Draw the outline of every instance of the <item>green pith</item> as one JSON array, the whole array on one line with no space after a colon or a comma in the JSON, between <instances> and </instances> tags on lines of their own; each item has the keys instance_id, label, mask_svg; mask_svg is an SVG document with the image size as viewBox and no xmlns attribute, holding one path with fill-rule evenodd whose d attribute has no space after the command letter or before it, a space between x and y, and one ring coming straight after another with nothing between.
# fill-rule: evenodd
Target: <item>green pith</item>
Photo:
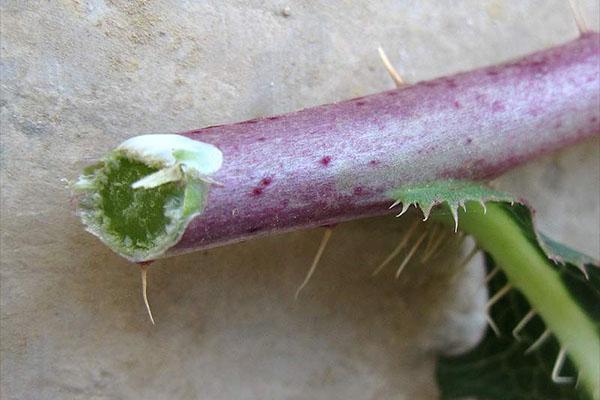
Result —
<instances>
[{"instance_id":1,"label":"green pith","mask_svg":"<svg viewBox=\"0 0 600 400\"><path fill-rule=\"evenodd\" d=\"M131 249L149 249L155 246L157 238L161 237L166 231L166 227L171 221L165 214L166 207L172 208L183 199L185 188L183 184L179 182L168 183L151 189L138 188L133 190L130 185L148 175L158 171L158 168L152 168L140 162L128 159L122 156L117 156L107 162L98 177L98 192L100 196L98 203L98 222L106 232L114 236L116 240Z\"/></svg>"}]
</instances>

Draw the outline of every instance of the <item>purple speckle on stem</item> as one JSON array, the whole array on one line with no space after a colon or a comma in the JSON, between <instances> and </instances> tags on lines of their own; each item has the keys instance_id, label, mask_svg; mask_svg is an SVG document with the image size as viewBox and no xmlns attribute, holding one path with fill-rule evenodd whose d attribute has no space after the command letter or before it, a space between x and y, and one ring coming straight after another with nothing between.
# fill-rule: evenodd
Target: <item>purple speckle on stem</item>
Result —
<instances>
[{"instance_id":1,"label":"purple speckle on stem","mask_svg":"<svg viewBox=\"0 0 600 400\"><path fill-rule=\"evenodd\" d=\"M386 191L406 184L446 178L465 179L490 179L525 161L597 134L600 115L598 108L598 56L600 34L585 34L572 42L528 56L522 65L502 64L491 70L477 70L452 76L457 88L442 79L428 84L418 84L364 98L317 107L281 116L278 121L263 119L252 125L236 124L184 133L190 138L213 144L223 150L226 161L214 179L224 181L227 185L212 189L206 209L188 227L182 239L168 255L220 245L249 238L255 230L260 235L311 228L346 220L389 213L389 196ZM500 100L507 111L492 113L495 100ZM261 182L267 176L274 180L267 186ZM240 211L233 217L230 205L234 205ZM545 65L532 63L538 59L548 60ZM531 108L538 108L535 119L530 113ZM563 123L562 129L553 128L558 121ZM537 74L540 70L549 76ZM589 75L591 82L584 82Z\"/></svg>"},{"instance_id":2,"label":"purple speckle on stem","mask_svg":"<svg viewBox=\"0 0 600 400\"><path fill-rule=\"evenodd\" d=\"M547 72L546 69L546 62L543 60L536 60L534 61L525 61L518 63L516 63L520 66L530 70L532 72L536 74L544 74Z\"/></svg>"},{"instance_id":3,"label":"purple speckle on stem","mask_svg":"<svg viewBox=\"0 0 600 400\"><path fill-rule=\"evenodd\" d=\"M466 140L466 144L471 144L473 140L472 138L468 137Z\"/></svg>"},{"instance_id":4,"label":"purple speckle on stem","mask_svg":"<svg viewBox=\"0 0 600 400\"><path fill-rule=\"evenodd\" d=\"M330 163L332 159L332 157L330 156L324 156L320 161L320 163L324 166L328 166Z\"/></svg>"},{"instance_id":5,"label":"purple speckle on stem","mask_svg":"<svg viewBox=\"0 0 600 400\"><path fill-rule=\"evenodd\" d=\"M149 260L145 261L137 262L138 265L143 268L146 267L147 267L153 263L154 263L154 260Z\"/></svg>"},{"instance_id":6,"label":"purple speckle on stem","mask_svg":"<svg viewBox=\"0 0 600 400\"><path fill-rule=\"evenodd\" d=\"M263 192L264 188L271 184L272 182L272 178L270 177L265 177L259 182L259 186L258 186L254 188L253 189L251 193L254 196L260 196Z\"/></svg>"},{"instance_id":7,"label":"purple speckle on stem","mask_svg":"<svg viewBox=\"0 0 600 400\"><path fill-rule=\"evenodd\" d=\"M498 112L505 111L505 107L503 103L501 101L497 100L495 100L492 104L492 111L494 112Z\"/></svg>"},{"instance_id":8,"label":"purple speckle on stem","mask_svg":"<svg viewBox=\"0 0 600 400\"><path fill-rule=\"evenodd\" d=\"M458 85L454 79L450 78L445 78L444 80L448 87L453 88L457 88L458 86Z\"/></svg>"},{"instance_id":9,"label":"purple speckle on stem","mask_svg":"<svg viewBox=\"0 0 600 400\"><path fill-rule=\"evenodd\" d=\"M361 195L365 192L364 191L363 187L359 186L353 189L353 194L356 195Z\"/></svg>"}]
</instances>

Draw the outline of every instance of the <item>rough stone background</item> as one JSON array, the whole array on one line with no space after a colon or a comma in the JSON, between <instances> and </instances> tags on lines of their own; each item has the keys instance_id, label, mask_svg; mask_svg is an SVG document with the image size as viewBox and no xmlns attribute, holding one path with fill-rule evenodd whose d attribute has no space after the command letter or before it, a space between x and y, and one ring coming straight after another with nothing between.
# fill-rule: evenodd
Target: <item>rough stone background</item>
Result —
<instances>
[{"instance_id":1,"label":"rough stone background","mask_svg":"<svg viewBox=\"0 0 600 400\"><path fill-rule=\"evenodd\" d=\"M349 223L337 228L316 275L296 303L292 294L302 280L322 233L316 230L283 235L162 261L151 268L149 294L158 325L150 325L141 301L139 272L84 232L74 214L62 178L74 179L81 167L127 137L140 133L177 131L285 112L392 88L375 50L380 43L405 79L412 82L497 62L572 39L578 34L566 1L349 1L315 2L285 1L85 0L37 1L7 0L1 2L1 277L0 396L5 399L436 399L433 371L436 351L475 341L482 325L482 269L473 267L454 281L449 273L452 256L440 257L430 266L412 265L398 282L387 273L373 280L368 274L400 238L408 222L384 218ZM597 257L600 251L600 141L593 140L519 169L500 179L498 185L531 199L537 206L540 225L552 235ZM595 0L581 2L588 24L598 30L600 10Z\"/></svg>"}]
</instances>

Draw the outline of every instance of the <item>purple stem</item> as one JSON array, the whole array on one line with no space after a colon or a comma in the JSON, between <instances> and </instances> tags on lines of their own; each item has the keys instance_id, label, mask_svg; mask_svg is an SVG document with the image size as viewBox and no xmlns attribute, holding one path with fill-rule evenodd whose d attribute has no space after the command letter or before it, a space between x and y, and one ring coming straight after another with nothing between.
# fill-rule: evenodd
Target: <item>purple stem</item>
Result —
<instances>
[{"instance_id":1,"label":"purple stem","mask_svg":"<svg viewBox=\"0 0 600 400\"><path fill-rule=\"evenodd\" d=\"M167 253L173 254L217 246L263 235L332 224L351 219L388 213L391 202L388 191L406 184L451 178L477 180L492 178L533 158L593 136L600 131L600 34L588 33L569 43L530 55L513 62L485 68L356 99L317 107L284 115L201 129L182 134L215 145L224 153L224 166L212 177L224 185L211 187L206 210L188 226L182 240Z\"/></svg>"}]
</instances>

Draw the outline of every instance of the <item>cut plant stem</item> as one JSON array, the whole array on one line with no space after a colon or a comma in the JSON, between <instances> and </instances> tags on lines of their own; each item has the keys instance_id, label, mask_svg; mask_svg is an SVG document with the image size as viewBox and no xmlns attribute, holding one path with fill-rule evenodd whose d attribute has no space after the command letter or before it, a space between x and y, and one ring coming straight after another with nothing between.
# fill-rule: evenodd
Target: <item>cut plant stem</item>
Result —
<instances>
[{"instance_id":1,"label":"cut plant stem","mask_svg":"<svg viewBox=\"0 0 600 400\"><path fill-rule=\"evenodd\" d=\"M570 42L508 63L420 83L373 95L283 115L206 128L180 134L201 144L200 153L215 161L223 160L221 167L210 169L210 179L203 173L185 175L186 179L174 182L180 175L176 168L154 176L154 182L169 181L166 185L154 187L139 175L135 197L142 199L165 186L190 189L191 178L198 189L194 194L200 199L193 211L173 225L164 219L148 234L139 226L145 237L133 245L126 226L114 226L124 217L143 222L137 215L146 209L142 203L112 204L112 197L107 205L127 210L116 210L115 218L97 220L99 206L93 200L97 194L90 180L83 180L80 187L90 189L83 205L88 211L84 220L90 230L117 252L135 262L218 246L259 236L327 225L390 212L387 191L407 184L453 178L475 180L491 178L528 160L590 137L600 132L600 39L597 33L587 33ZM140 153L128 152L129 160L153 165L152 160ZM222 186L212 185L209 192L207 180L220 182ZM103 178L104 165L94 170ZM111 187L116 188L122 182L116 177ZM174 228L164 235L160 226ZM187 162L184 147L180 159ZM203 160L199 157L193 165L200 165ZM170 193L180 200L182 193ZM190 172L187 164L181 171Z\"/></svg>"}]
</instances>

